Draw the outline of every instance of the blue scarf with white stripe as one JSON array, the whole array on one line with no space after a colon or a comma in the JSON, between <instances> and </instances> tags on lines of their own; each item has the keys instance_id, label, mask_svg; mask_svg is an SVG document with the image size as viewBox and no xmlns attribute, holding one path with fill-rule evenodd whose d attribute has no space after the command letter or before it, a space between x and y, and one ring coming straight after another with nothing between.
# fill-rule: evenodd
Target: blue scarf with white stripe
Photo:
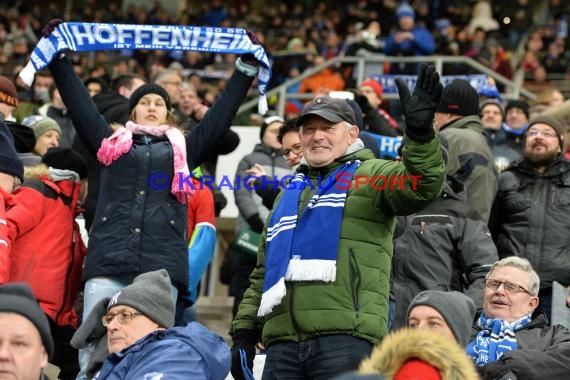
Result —
<instances>
[{"instance_id":1,"label":"blue scarf with white stripe","mask_svg":"<svg viewBox=\"0 0 570 380\"><path fill-rule=\"evenodd\" d=\"M482 312L476 324L481 330L477 335L475 339L467 346L467 353L473 360L476 366L482 366L496 361L501 358L503 354L510 351L517 350L518 346L515 334L515 331L519 330L527 326L531 320L531 314L526 315L517 320L510 323L504 320L486 317Z\"/></svg>"},{"instance_id":2,"label":"blue scarf with white stripe","mask_svg":"<svg viewBox=\"0 0 570 380\"><path fill-rule=\"evenodd\" d=\"M66 22L58 25L48 38L41 38L31 55L30 60L20 73L21 80L29 86L32 84L35 72L45 68L63 49L78 52L130 49L216 52L237 54L252 53L261 64L258 74L258 88L260 93L259 108L259 113L263 115L267 112L267 103L265 94L271 75L271 65L263 47L252 43L245 29L235 28L220 28L192 26L111 24L72 22Z\"/></svg>"},{"instance_id":3,"label":"blue scarf with white stripe","mask_svg":"<svg viewBox=\"0 0 570 380\"><path fill-rule=\"evenodd\" d=\"M265 272L263 292L258 313L260 317L269 314L281 301L285 295L285 281L315 281L334 282L336 278L336 261L340 236L340 231L348 189L346 180L352 178L360 164L359 160L343 164L329 175L326 182L318 180L318 189L299 218L298 214L300 198L305 186L315 187L304 173L297 173L284 192L271 217L267 230ZM343 181L342 185L336 181L342 177Z\"/></svg>"}]
</instances>

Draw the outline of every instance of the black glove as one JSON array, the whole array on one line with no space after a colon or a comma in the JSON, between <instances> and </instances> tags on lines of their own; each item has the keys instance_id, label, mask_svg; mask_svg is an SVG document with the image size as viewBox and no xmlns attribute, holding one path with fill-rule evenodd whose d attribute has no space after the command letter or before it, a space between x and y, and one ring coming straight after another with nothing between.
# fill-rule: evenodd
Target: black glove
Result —
<instances>
[{"instance_id":1,"label":"black glove","mask_svg":"<svg viewBox=\"0 0 570 380\"><path fill-rule=\"evenodd\" d=\"M436 110L442 95L443 87L439 80L439 76L434 67L421 63L415 88L411 95L405 83L400 78L396 79L396 84L398 89L402 110L405 117L405 121L406 127L405 134L414 140L421 142L426 142L432 139L435 134L433 127L433 121Z\"/></svg>"},{"instance_id":2,"label":"black glove","mask_svg":"<svg viewBox=\"0 0 570 380\"><path fill-rule=\"evenodd\" d=\"M478 366L477 370L482 380L516 380L517 378L510 369L510 368L503 364L496 363L493 363L482 366Z\"/></svg>"},{"instance_id":3,"label":"black glove","mask_svg":"<svg viewBox=\"0 0 570 380\"><path fill-rule=\"evenodd\" d=\"M362 111L364 115L368 114L369 111L373 110L372 106L369 102L367 97L361 94L356 94L355 99L356 103L358 104Z\"/></svg>"},{"instance_id":4,"label":"black glove","mask_svg":"<svg viewBox=\"0 0 570 380\"><path fill-rule=\"evenodd\" d=\"M245 380L242 368L242 363L240 355L240 350L244 351L246 355L246 360L248 368L253 371L253 364L256 351L255 346L257 342L258 335L259 334L252 330L241 329L243 330L236 330L233 334L233 344L231 348L232 362L231 369L231 373L235 380Z\"/></svg>"},{"instance_id":5,"label":"black glove","mask_svg":"<svg viewBox=\"0 0 570 380\"><path fill-rule=\"evenodd\" d=\"M52 19L42 28L41 33L42 37L47 38L48 38L58 25L64 22L62 19Z\"/></svg>"},{"instance_id":6,"label":"black glove","mask_svg":"<svg viewBox=\"0 0 570 380\"><path fill-rule=\"evenodd\" d=\"M254 214L246 219L247 222L253 231L260 233L263 231L264 223L260 217L259 214Z\"/></svg>"}]
</instances>

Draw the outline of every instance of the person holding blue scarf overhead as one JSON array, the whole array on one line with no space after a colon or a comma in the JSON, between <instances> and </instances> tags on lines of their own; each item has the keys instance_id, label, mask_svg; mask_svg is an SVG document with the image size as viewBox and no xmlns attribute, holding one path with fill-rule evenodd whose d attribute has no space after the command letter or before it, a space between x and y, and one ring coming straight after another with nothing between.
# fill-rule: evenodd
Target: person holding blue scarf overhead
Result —
<instances>
[{"instance_id":1,"label":"person holding blue scarf overhead","mask_svg":"<svg viewBox=\"0 0 570 380\"><path fill-rule=\"evenodd\" d=\"M167 270L172 282L172 294L175 301L178 291L185 292L189 285L187 222L187 209L186 200L193 190L189 187L190 171L204 161L229 128L234 117L259 69L257 59L249 52L236 60L236 69L214 104L201 122L185 136L176 127L170 112L171 100L164 88L155 84L144 84L132 94L129 101L129 121L113 131L95 106L82 82L75 73L68 59L59 55L52 60L48 67L52 73L63 100L70 114L78 136L89 152L95 156L102 166L98 206L90 234L89 244L82 278L85 282L84 301L84 320L98 301L115 293L132 282L133 278L142 273L163 268ZM43 38L49 38L61 21L53 20L42 30ZM82 351L79 358L83 369L89 356Z\"/></svg>"},{"instance_id":2,"label":"person holding blue scarf overhead","mask_svg":"<svg viewBox=\"0 0 570 380\"><path fill-rule=\"evenodd\" d=\"M433 67L421 65L417 83L412 95L402 81L397 80L403 111L406 116L407 138L401 162L376 159L358 137L359 131L353 109L345 100L321 96L306 104L297 122L303 154L303 158L287 188L281 192L263 230L256 266L250 277L251 285L245 294L233 323L232 376L242 380L253 366L256 343L263 342L267 354L263 379L280 379L285 373L289 379L329 379L344 371L356 370L360 362L387 333L388 296L393 234L396 215L417 211L428 201L437 197L441 190L445 171L440 143L431 125L442 91L439 76ZM400 187L382 189L382 176L388 179L400 176L422 176L415 184L408 180ZM366 185L356 182L363 179L370 180Z\"/></svg>"},{"instance_id":3,"label":"person holding blue scarf overhead","mask_svg":"<svg viewBox=\"0 0 570 380\"><path fill-rule=\"evenodd\" d=\"M546 316L538 307L540 282L539 277L527 259L511 256L495 262L485 280L485 288L483 310L476 318L472 334L472 340L467 346L467 353L473 360L482 379L506 379L529 380L541 379L558 380L567 379L570 372L570 331L562 325L550 325Z\"/></svg>"}]
</instances>

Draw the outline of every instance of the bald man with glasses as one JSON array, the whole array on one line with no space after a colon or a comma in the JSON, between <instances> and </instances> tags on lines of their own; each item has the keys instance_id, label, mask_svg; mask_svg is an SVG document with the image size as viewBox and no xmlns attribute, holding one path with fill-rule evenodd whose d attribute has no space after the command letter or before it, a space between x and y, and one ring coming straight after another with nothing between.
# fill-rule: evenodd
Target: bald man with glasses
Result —
<instances>
[{"instance_id":1,"label":"bald man with glasses","mask_svg":"<svg viewBox=\"0 0 570 380\"><path fill-rule=\"evenodd\" d=\"M519 380L544 379L567 379L570 372L570 331L561 325L550 325L544 313L537 308L539 304L538 294L540 287L540 280L529 261L523 258L512 256L496 262L486 277L484 296L483 309L475 322L472 341L467 345L467 351L476 365L482 379L515 379Z\"/></svg>"}]
</instances>

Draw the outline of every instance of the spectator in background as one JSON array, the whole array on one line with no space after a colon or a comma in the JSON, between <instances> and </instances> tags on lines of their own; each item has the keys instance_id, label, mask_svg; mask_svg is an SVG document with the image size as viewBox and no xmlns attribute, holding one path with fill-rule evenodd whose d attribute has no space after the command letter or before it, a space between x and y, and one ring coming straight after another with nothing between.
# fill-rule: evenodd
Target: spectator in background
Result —
<instances>
[{"instance_id":1,"label":"spectator in background","mask_svg":"<svg viewBox=\"0 0 570 380\"><path fill-rule=\"evenodd\" d=\"M544 312L550 316L552 291L552 282L557 281L566 286L570 286L570 267L568 259L568 248L570 244L570 217L570 201L570 163L564 156L565 147L564 132L566 128L559 120L548 116L539 116L531 120L530 126L523 137L524 148L523 159L513 164L499 176L499 188L493 207L493 214L490 220L490 228L501 258L509 256L519 256L529 260L541 278L540 300Z\"/></svg>"},{"instance_id":2,"label":"spectator in background","mask_svg":"<svg viewBox=\"0 0 570 380\"><path fill-rule=\"evenodd\" d=\"M234 186L235 202L239 212L236 222L236 236L246 233L260 235L263 230L269 211L263 204L262 199L251 187L244 186L244 179L249 175L249 169L261 167L266 174L279 180L291 173L290 169L281 153L282 146L277 139L281 127L285 122L280 116L270 116L265 118L260 129L260 142L255 146L253 152L243 157L238 164ZM245 292L249 285L249 275L256 265L257 249L256 243L254 249L250 250L239 249L240 245L238 241L238 261L232 281L234 301L234 317Z\"/></svg>"},{"instance_id":3,"label":"spectator in background","mask_svg":"<svg viewBox=\"0 0 570 380\"><path fill-rule=\"evenodd\" d=\"M524 134L528 127L529 117L529 106L527 102L523 100L509 100L505 108L505 120L502 127L506 133L506 142L514 149L515 149L522 154L524 143L523 138Z\"/></svg>"},{"instance_id":4,"label":"spectator in background","mask_svg":"<svg viewBox=\"0 0 570 380\"><path fill-rule=\"evenodd\" d=\"M519 43L527 32L530 26L533 25L533 12L532 5L529 0L516 0L510 9L509 16L510 22L505 26L508 32L510 45L510 50L515 51L518 47Z\"/></svg>"},{"instance_id":5,"label":"spectator in background","mask_svg":"<svg viewBox=\"0 0 570 380\"><path fill-rule=\"evenodd\" d=\"M8 233L5 215L6 211L13 206L15 202L11 194L23 180L24 174L23 164L15 150L13 138L4 121L18 105L17 91L13 83L6 77L0 75L0 284L7 282L9 273L9 253L12 247L8 243Z\"/></svg>"},{"instance_id":6,"label":"spectator in background","mask_svg":"<svg viewBox=\"0 0 570 380\"><path fill-rule=\"evenodd\" d=\"M497 180L492 153L484 135L484 129L479 116L479 97L476 90L466 81L462 79L456 79L444 88L442 98L435 115L435 127L447 141L448 151L448 164L445 172L465 185L467 204L478 213L482 220L487 223L497 188Z\"/></svg>"},{"instance_id":7,"label":"spectator in background","mask_svg":"<svg viewBox=\"0 0 570 380\"><path fill-rule=\"evenodd\" d=\"M509 165L522 157L519 147L512 143L512 139L508 138L507 133L503 127L504 112L503 107L499 101L495 99L488 99L481 103L480 108L480 113L481 121L485 129L484 132L493 155L496 170L500 172L504 171Z\"/></svg>"},{"instance_id":8,"label":"spectator in background","mask_svg":"<svg viewBox=\"0 0 570 380\"><path fill-rule=\"evenodd\" d=\"M52 362L60 368L60 379L74 379L79 370L77 352L69 346L69 342L77 326L78 318L74 308L76 297L81 287L81 274L85 253L85 249L78 226L75 219L86 196L88 171L87 164L79 154L68 148L50 148L42 158L43 165L27 168L25 182L12 194L16 203L6 214L8 229L8 243L11 247L9 275L9 282L24 282L29 284L42 309L48 318L55 343L55 354Z\"/></svg>"},{"instance_id":9,"label":"spectator in background","mask_svg":"<svg viewBox=\"0 0 570 380\"><path fill-rule=\"evenodd\" d=\"M358 92L355 99L362 111L365 125L364 129L370 132L393 137L400 135L398 124L381 106L383 101L383 90L381 84L372 79L367 79L358 85Z\"/></svg>"},{"instance_id":10,"label":"spectator in background","mask_svg":"<svg viewBox=\"0 0 570 380\"><path fill-rule=\"evenodd\" d=\"M482 379L512 379L525 380L546 379L561 380L566 379L570 370L570 330L560 325L550 326L546 317L538 311L540 280L530 263L525 259L517 257L509 257L495 263L486 278L483 310L477 317L472 336L472 340L467 346L467 352L473 360Z\"/></svg>"},{"instance_id":11,"label":"spectator in background","mask_svg":"<svg viewBox=\"0 0 570 380\"><path fill-rule=\"evenodd\" d=\"M49 88L50 102L45 104L38 109L37 114L53 119L59 126L61 130L59 141L59 146L67 148L72 148L74 145L76 133L73 123L65 105L62 100L55 83L52 83Z\"/></svg>"},{"instance_id":12,"label":"spectator in background","mask_svg":"<svg viewBox=\"0 0 570 380\"><path fill-rule=\"evenodd\" d=\"M49 148L58 147L61 134L61 130L56 121L48 117L37 115L33 115L25 118L22 123L26 126L30 127L33 130L36 140L34 148L31 154L22 154L21 157L24 162L24 165L29 166L33 166L39 164L43 155L45 155Z\"/></svg>"},{"instance_id":13,"label":"spectator in background","mask_svg":"<svg viewBox=\"0 0 570 380\"><path fill-rule=\"evenodd\" d=\"M43 369L47 366L49 358L53 355L54 345L49 324L27 284L14 284L0 285L0 341L2 345L0 352L0 365L2 377L23 380L44 380Z\"/></svg>"},{"instance_id":14,"label":"spectator in background","mask_svg":"<svg viewBox=\"0 0 570 380\"><path fill-rule=\"evenodd\" d=\"M38 108L50 101L49 89L54 80L48 70L43 70L35 73L34 81L31 88L28 93L19 104L13 115L18 122L22 122L24 118L37 113Z\"/></svg>"},{"instance_id":15,"label":"spectator in background","mask_svg":"<svg viewBox=\"0 0 570 380\"><path fill-rule=\"evenodd\" d=\"M321 70L321 71L302 80L299 87L299 93L304 94L309 93L315 96L318 94L328 93L330 91L341 91L345 89L345 82L341 74L337 73L330 67L328 67ZM325 58L317 55L313 57L312 67L316 67L325 63Z\"/></svg>"},{"instance_id":16,"label":"spectator in background","mask_svg":"<svg viewBox=\"0 0 570 380\"><path fill-rule=\"evenodd\" d=\"M395 301L395 308L393 317L394 328L406 326L406 313L409 303L415 295L424 290L441 290L462 292L471 298L477 307L481 307L483 302L484 279L491 265L498 260L497 250L490 235L486 222L481 219L478 213L466 203L463 187L456 179L448 175L443 185L441 195L414 214L404 217L398 217L398 230L403 232L394 241L394 252L392 260L391 292Z\"/></svg>"},{"instance_id":17,"label":"spectator in background","mask_svg":"<svg viewBox=\"0 0 570 380\"><path fill-rule=\"evenodd\" d=\"M96 95L100 93L108 88L108 84L106 82L103 78L95 77L91 77L84 81L84 82L89 94L92 98Z\"/></svg>"},{"instance_id":18,"label":"spectator in background","mask_svg":"<svg viewBox=\"0 0 570 380\"><path fill-rule=\"evenodd\" d=\"M405 1L396 9L396 16L398 20L398 26L396 30L392 32L388 38L384 47L384 54L392 56L422 56L434 54L435 46L435 41L433 35L424 27L415 24L415 13L412 7ZM417 70L417 64L393 63L390 70L390 74L415 74Z\"/></svg>"}]
</instances>

